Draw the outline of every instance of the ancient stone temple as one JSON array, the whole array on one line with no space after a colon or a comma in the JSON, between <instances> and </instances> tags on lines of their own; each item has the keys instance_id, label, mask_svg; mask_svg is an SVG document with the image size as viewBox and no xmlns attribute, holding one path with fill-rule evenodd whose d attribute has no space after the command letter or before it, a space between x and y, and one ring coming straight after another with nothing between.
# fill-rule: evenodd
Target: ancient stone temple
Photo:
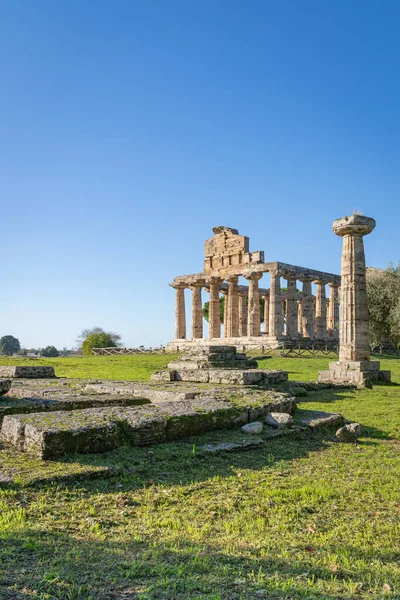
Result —
<instances>
[{"instance_id":1,"label":"ancient stone temple","mask_svg":"<svg viewBox=\"0 0 400 600\"><path fill-rule=\"evenodd\" d=\"M264 251L249 252L249 237L239 235L238 230L218 225L213 230L214 236L206 240L204 266L202 272L175 277L170 285L176 290L175 339L167 345L172 350L207 343L242 346L249 348L263 345L275 348L282 341L316 340L321 341L338 339L340 276L304 267L278 262L264 262ZM209 294L209 315L207 340L203 328L203 290ZM191 330L186 332L186 315L185 290L191 290ZM224 323L220 318L220 295L224 295ZM260 298L264 300L263 316L264 322L261 327ZM264 275L267 284L262 285ZM311 285L315 283L315 294Z\"/></svg>"},{"instance_id":2,"label":"ancient stone temple","mask_svg":"<svg viewBox=\"0 0 400 600\"><path fill-rule=\"evenodd\" d=\"M390 381L391 377L390 371L381 371L379 361L370 361L369 323L366 284L366 270L363 237L372 232L376 224L374 219L360 215L354 214L334 221L332 228L335 234L343 238L341 270L341 307L339 324L340 340L339 361L331 362L329 370L319 372L319 381L348 382L361 386L369 386L378 380L385 381Z\"/></svg>"}]
</instances>

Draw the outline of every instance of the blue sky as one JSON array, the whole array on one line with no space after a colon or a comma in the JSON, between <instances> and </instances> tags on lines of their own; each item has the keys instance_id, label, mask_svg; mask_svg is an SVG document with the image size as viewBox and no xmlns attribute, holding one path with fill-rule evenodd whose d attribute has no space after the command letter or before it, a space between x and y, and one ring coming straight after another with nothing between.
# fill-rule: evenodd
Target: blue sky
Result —
<instances>
[{"instance_id":1,"label":"blue sky","mask_svg":"<svg viewBox=\"0 0 400 600\"><path fill-rule=\"evenodd\" d=\"M2 244L1 261L0 335L15 334L24 346L72 346L81 329L95 325L120 332L126 345L157 345L173 338L174 292L167 284L177 275L201 271L204 243L214 225L227 225L250 237L251 250L264 249L266 258L333 272L340 272L340 240L331 231L332 220L358 209L377 220L376 230L366 238L367 263L380 268L400 259L399 229L400 139L399 19L400 5L396 0L336 0L214 1L58 0L3 0L0 5L0 183Z\"/></svg>"}]
</instances>

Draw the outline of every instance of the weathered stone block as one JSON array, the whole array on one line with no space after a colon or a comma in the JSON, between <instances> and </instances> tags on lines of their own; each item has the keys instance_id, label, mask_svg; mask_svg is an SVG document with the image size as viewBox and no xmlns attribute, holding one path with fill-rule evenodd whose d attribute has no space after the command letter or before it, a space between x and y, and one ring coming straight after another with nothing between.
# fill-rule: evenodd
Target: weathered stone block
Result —
<instances>
[{"instance_id":1,"label":"weathered stone block","mask_svg":"<svg viewBox=\"0 0 400 600\"><path fill-rule=\"evenodd\" d=\"M0 377L21 378L46 378L55 377L54 368L51 366L0 366Z\"/></svg>"},{"instance_id":2,"label":"weathered stone block","mask_svg":"<svg viewBox=\"0 0 400 600\"><path fill-rule=\"evenodd\" d=\"M12 381L9 379L0 379L0 396L7 394L9 390L10 390L12 385Z\"/></svg>"}]
</instances>

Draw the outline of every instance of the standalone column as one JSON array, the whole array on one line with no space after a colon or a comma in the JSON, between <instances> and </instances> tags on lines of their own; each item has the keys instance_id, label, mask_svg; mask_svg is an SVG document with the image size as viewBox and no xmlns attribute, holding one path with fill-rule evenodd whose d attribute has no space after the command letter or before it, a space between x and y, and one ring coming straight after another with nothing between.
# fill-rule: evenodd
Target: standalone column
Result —
<instances>
[{"instance_id":1,"label":"standalone column","mask_svg":"<svg viewBox=\"0 0 400 600\"><path fill-rule=\"evenodd\" d=\"M228 334L228 338L238 337L239 333L239 306L238 283L238 276L232 276L227 278L229 284L228 293L228 308L229 314L227 326Z\"/></svg>"},{"instance_id":2,"label":"standalone column","mask_svg":"<svg viewBox=\"0 0 400 600\"><path fill-rule=\"evenodd\" d=\"M185 300L184 291L186 286L177 284L173 286L176 290L175 318L175 339L186 339L186 323Z\"/></svg>"},{"instance_id":3,"label":"standalone column","mask_svg":"<svg viewBox=\"0 0 400 600\"><path fill-rule=\"evenodd\" d=\"M318 340L322 340L326 339L326 281L319 280L315 282L317 286L316 299L316 308L315 327L316 337Z\"/></svg>"},{"instance_id":4,"label":"standalone column","mask_svg":"<svg viewBox=\"0 0 400 600\"><path fill-rule=\"evenodd\" d=\"M287 277L286 315L286 335L288 339L298 339L298 318L297 295L296 279L294 278Z\"/></svg>"},{"instance_id":5,"label":"standalone column","mask_svg":"<svg viewBox=\"0 0 400 600\"><path fill-rule=\"evenodd\" d=\"M302 325L303 337L313 340L314 336L314 307L311 284L312 280L311 278L307 279L303 279L302 302Z\"/></svg>"},{"instance_id":6,"label":"standalone column","mask_svg":"<svg viewBox=\"0 0 400 600\"><path fill-rule=\"evenodd\" d=\"M209 339L220 338L221 333L220 328L221 328L220 315L220 305L219 296L221 280L220 278L210 278L210 289L209 312Z\"/></svg>"},{"instance_id":7,"label":"standalone column","mask_svg":"<svg viewBox=\"0 0 400 600\"><path fill-rule=\"evenodd\" d=\"M221 292L224 297L224 301L223 305L224 305L223 326L223 337L226 338L228 337L228 333L229 313L229 300L228 291L226 290L221 290Z\"/></svg>"},{"instance_id":8,"label":"standalone column","mask_svg":"<svg viewBox=\"0 0 400 600\"><path fill-rule=\"evenodd\" d=\"M258 282L261 278L263 274L257 273L252 273L251 275L245 276L249 281L248 306L248 336L255 336L257 337L261 335L260 328L260 312L259 291Z\"/></svg>"},{"instance_id":9,"label":"standalone column","mask_svg":"<svg viewBox=\"0 0 400 600\"><path fill-rule=\"evenodd\" d=\"M341 272L341 306L339 324L340 335L339 362L331 362L329 371L323 371L319 373L319 379L323 381L329 380L355 383L360 386L370 386L377 380L390 381L390 371L379 371L379 362L370 361L368 309L367 302L365 260L363 236L369 234L375 227L374 219L358 215L352 215L335 220L332 227L335 234L343 238Z\"/></svg>"},{"instance_id":10,"label":"standalone column","mask_svg":"<svg viewBox=\"0 0 400 600\"><path fill-rule=\"evenodd\" d=\"M329 283L330 293L329 301L328 320L328 332L329 336L337 339L338 335L339 317L339 305L338 298L339 284Z\"/></svg>"},{"instance_id":11,"label":"standalone column","mask_svg":"<svg viewBox=\"0 0 400 600\"><path fill-rule=\"evenodd\" d=\"M247 301L246 303L247 295L244 293L239 293L239 337L247 337Z\"/></svg>"},{"instance_id":12,"label":"standalone column","mask_svg":"<svg viewBox=\"0 0 400 600\"><path fill-rule=\"evenodd\" d=\"M283 333L283 315L282 306L281 289L280 280L281 274L278 272L270 272L270 300L269 323L269 335L277 338L281 338Z\"/></svg>"},{"instance_id":13,"label":"standalone column","mask_svg":"<svg viewBox=\"0 0 400 600\"><path fill-rule=\"evenodd\" d=\"M197 339L203 337L203 324L202 303L201 290L204 285L205 281L204 280L200 280L190 286L192 291L192 339Z\"/></svg>"},{"instance_id":14,"label":"standalone column","mask_svg":"<svg viewBox=\"0 0 400 600\"><path fill-rule=\"evenodd\" d=\"M269 296L265 294L264 299L264 333L269 336L269 309L270 303Z\"/></svg>"}]
</instances>

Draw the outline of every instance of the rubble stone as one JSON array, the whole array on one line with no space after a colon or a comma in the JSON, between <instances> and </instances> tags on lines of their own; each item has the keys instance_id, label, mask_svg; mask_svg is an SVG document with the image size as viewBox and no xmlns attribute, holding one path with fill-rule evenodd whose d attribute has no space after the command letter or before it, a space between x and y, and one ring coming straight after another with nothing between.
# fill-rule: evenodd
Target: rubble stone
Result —
<instances>
[{"instance_id":1,"label":"rubble stone","mask_svg":"<svg viewBox=\"0 0 400 600\"><path fill-rule=\"evenodd\" d=\"M55 377L54 368L51 366L0 366L0 377L13 378L46 378Z\"/></svg>"},{"instance_id":2,"label":"rubble stone","mask_svg":"<svg viewBox=\"0 0 400 600\"><path fill-rule=\"evenodd\" d=\"M261 433L263 429L263 425L261 422L257 421L255 422L249 423L241 427L242 432L248 434L259 434Z\"/></svg>"},{"instance_id":3,"label":"rubble stone","mask_svg":"<svg viewBox=\"0 0 400 600\"><path fill-rule=\"evenodd\" d=\"M266 424L277 429L283 429L292 427L293 423L293 417L286 413L279 413L275 412L267 414L267 415L265 420Z\"/></svg>"}]
</instances>

